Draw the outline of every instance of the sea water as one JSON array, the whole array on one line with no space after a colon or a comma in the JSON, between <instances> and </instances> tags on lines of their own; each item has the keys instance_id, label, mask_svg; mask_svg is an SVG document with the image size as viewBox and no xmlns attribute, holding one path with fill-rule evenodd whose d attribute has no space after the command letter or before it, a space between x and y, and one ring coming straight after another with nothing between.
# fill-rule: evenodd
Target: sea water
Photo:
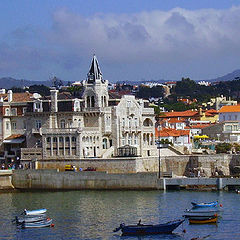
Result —
<instances>
[{"instance_id":1,"label":"sea water","mask_svg":"<svg viewBox=\"0 0 240 240\"><path fill-rule=\"evenodd\" d=\"M165 192L161 191L71 191L55 192L40 191L36 192L26 192L0 193L0 239L45 239L95 239L173 239L177 240L182 239L190 239L196 237L204 237L208 236L208 240L227 239L240 239L240 194L225 192L211 192L169 191ZM131 224L136 224L141 219L142 224L153 224L162 223L181 218L185 209L191 208L191 201L202 202L209 202L217 200L223 205L223 212L218 224L200 225L189 225L187 221L181 226L176 229L172 235L163 235L136 237L121 237L121 232L113 233L113 229L119 226L120 223ZM21 214L25 208L30 210L44 208L48 209L47 213L48 217L52 218L55 226L50 228L34 229L18 229L15 224L11 222L17 214Z\"/></svg>"}]
</instances>

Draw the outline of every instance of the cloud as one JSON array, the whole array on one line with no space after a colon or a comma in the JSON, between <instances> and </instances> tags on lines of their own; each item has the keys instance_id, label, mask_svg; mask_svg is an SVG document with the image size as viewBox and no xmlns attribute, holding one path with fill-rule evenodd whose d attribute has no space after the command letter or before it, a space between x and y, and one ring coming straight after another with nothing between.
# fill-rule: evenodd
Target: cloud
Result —
<instances>
[{"instance_id":1,"label":"cloud","mask_svg":"<svg viewBox=\"0 0 240 240\"><path fill-rule=\"evenodd\" d=\"M51 28L33 30L28 27L14 31L10 43L0 45L0 71L4 69L10 69L13 65L16 69L20 68L41 69L48 62L68 71L79 67L79 62L85 61L90 62L89 56L95 53L106 63L117 64L122 63L135 66L137 71L141 72L141 68L147 61L148 65L153 64L152 72L157 73L157 65L167 68L166 70L161 70L169 73L173 67L177 65L182 66L183 72L187 72L187 65L192 66L192 69L197 69L197 64L208 61L215 62L220 66L224 63L223 59L227 55L228 59L232 59L233 66L237 64L236 61L240 47L240 43L238 37L240 30L240 7L232 7L232 8L221 10L210 9L192 10L188 10L180 8L175 8L169 11L159 11L143 12L132 14L96 14L92 16L86 17L80 15L63 8L58 10L53 13ZM205 69L206 74L211 70ZM208 68L207 63L204 67ZM177 76L176 71L173 75Z\"/></svg>"}]
</instances>

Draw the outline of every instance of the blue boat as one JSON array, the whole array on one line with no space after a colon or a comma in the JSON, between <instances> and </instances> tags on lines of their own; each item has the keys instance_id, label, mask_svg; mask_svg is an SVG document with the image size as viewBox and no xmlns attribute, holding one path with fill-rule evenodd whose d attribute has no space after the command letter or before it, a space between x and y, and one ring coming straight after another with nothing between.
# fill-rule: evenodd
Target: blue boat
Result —
<instances>
[{"instance_id":1,"label":"blue boat","mask_svg":"<svg viewBox=\"0 0 240 240\"><path fill-rule=\"evenodd\" d=\"M182 219L180 220L176 220L165 223L164 224L148 225L141 224L141 219L137 225L126 225L123 223L121 223L119 227L114 230L114 232L116 232L120 230L122 231L122 236L127 236L132 235L136 236L141 235L146 235L165 234L170 234L180 225L186 220Z\"/></svg>"},{"instance_id":2,"label":"blue boat","mask_svg":"<svg viewBox=\"0 0 240 240\"><path fill-rule=\"evenodd\" d=\"M218 205L218 201L212 201L214 202L205 203L201 203L191 202L191 203L195 209L196 208L209 207L214 207Z\"/></svg>"}]
</instances>

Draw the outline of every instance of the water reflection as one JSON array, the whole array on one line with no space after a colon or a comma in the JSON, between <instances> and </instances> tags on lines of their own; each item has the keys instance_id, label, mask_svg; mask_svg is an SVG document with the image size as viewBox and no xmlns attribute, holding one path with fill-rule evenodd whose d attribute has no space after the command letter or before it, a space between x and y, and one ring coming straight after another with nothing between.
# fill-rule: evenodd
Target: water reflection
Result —
<instances>
[{"instance_id":1,"label":"water reflection","mask_svg":"<svg viewBox=\"0 0 240 240\"><path fill-rule=\"evenodd\" d=\"M240 195L232 193L202 192L184 192L173 191L169 192L153 191L70 191L68 192L39 192L9 193L0 195L1 206L0 213L1 214L0 223L2 227L0 231L0 239L87 239L177 239L190 239L193 237L211 235L208 239L240 239L240 218L238 206ZM122 237L118 234L112 232L122 221L126 224L136 224L140 218L143 224L165 222L181 217L185 209L191 207L191 201L204 202L209 202L214 200L219 200L223 205L224 211L223 216L218 225L189 225L186 221L183 226L178 228L173 235L163 235L138 237ZM44 208L48 208L48 215L54 219L55 228L37 229L16 229L16 226L10 222L17 213L21 213L24 208L31 209ZM187 231L183 236L182 229Z\"/></svg>"}]
</instances>

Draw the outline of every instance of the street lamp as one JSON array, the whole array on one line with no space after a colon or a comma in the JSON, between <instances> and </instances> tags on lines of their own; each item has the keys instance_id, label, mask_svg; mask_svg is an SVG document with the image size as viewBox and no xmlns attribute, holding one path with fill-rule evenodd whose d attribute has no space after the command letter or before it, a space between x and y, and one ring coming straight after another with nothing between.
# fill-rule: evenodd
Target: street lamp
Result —
<instances>
[{"instance_id":1,"label":"street lamp","mask_svg":"<svg viewBox=\"0 0 240 240\"><path fill-rule=\"evenodd\" d=\"M159 166L158 173L158 178L161 178L161 168L160 170L161 164L160 149L160 124L158 127L158 136L157 147L159 151L158 152L158 168Z\"/></svg>"}]
</instances>

